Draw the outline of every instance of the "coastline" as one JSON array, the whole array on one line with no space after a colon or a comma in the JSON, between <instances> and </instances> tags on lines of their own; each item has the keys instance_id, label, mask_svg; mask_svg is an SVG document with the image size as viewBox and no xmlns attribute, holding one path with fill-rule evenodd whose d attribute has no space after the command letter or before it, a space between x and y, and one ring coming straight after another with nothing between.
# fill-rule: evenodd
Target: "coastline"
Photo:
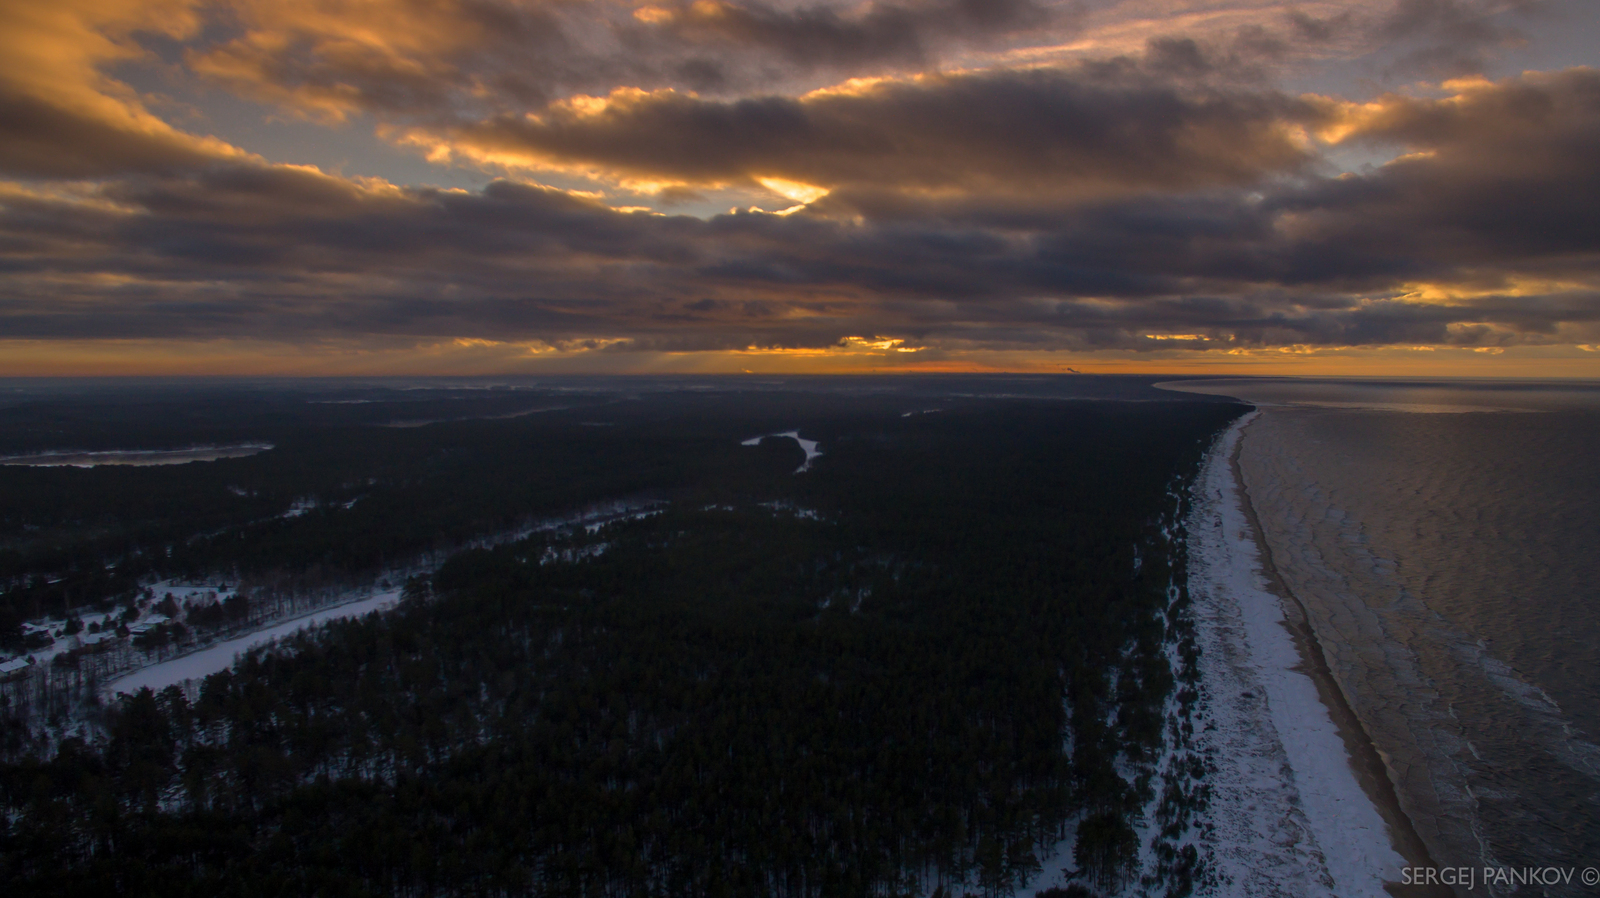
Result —
<instances>
[{"instance_id":1,"label":"coastline","mask_svg":"<svg viewBox=\"0 0 1600 898\"><path fill-rule=\"evenodd\" d=\"M1392 846L1405 860L1408 866L1438 867L1402 806L1379 753L1334 676L1304 604L1285 583L1275 563L1256 510L1246 486L1240 462L1245 424L1239 426L1240 436L1229 455L1229 468L1243 509L1256 542L1262 574L1269 590L1279 598L1284 614L1283 626L1289 633L1302 660L1302 672L1311 679L1344 744L1356 779L1388 827ZM1390 882L1387 890L1398 896L1452 896L1455 892L1445 887L1408 886Z\"/></svg>"},{"instance_id":2,"label":"coastline","mask_svg":"<svg viewBox=\"0 0 1600 898\"><path fill-rule=\"evenodd\" d=\"M1275 568L1237 463L1244 432L1261 411L1251 411L1233 423L1214 443L1197 478L1189 526L1189 584L1202 654L1200 666L1207 720L1199 737L1213 769L1209 845L1227 893L1248 896L1304 895L1449 897L1450 890L1401 885L1401 866L1433 866L1426 848L1403 812L1378 755L1329 670L1306 616Z\"/></svg>"}]
</instances>

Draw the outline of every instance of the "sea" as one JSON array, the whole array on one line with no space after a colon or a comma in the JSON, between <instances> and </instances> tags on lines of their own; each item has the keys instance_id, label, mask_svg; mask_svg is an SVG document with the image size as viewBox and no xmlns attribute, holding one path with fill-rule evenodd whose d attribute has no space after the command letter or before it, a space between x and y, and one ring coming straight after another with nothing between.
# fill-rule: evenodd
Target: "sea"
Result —
<instances>
[{"instance_id":1,"label":"sea","mask_svg":"<svg viewBox=\"0 0 1600 898\"><path fill-rule=\"evenodd\" d=\"M1333 675L1385 765L1403 809L1438 867L1476 867L1473 894L1578 896L1600 891L1581 880L1584 868L1600 868L1600 382L1373 381L1236 379L1163 384L1169 388L1237 397L1263 410L1244 431L1238 465L1269 556L1287 589L1304 604ZM1540 872L1538 885L1511 885L1517 875L1552 867L1573 872L1570 882Z\"/></svg>"}]
</instances>

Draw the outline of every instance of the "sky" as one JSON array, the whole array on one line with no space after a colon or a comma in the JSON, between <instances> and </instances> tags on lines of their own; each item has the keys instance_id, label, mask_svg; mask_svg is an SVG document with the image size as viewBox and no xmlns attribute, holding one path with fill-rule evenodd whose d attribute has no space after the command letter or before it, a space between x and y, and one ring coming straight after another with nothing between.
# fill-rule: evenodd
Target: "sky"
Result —
<instances>
[{"instance_id":1,"label":"sky","mask_svg":"<svg viewBox=\"0 0 1600 898\"><path fill-rule=\"evenodd\" d=\"M1600 378L1600 19L1593 0L867 0L0 0L0 376L995 371Z\"/></svg>"}]
</instances>

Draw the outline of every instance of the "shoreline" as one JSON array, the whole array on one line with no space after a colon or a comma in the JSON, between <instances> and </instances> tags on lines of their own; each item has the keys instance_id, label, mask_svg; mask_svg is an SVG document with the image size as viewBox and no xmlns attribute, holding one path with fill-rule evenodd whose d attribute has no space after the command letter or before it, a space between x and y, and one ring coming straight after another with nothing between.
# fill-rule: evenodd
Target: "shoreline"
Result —
<instances>
[{"instance_id":1,"label":"shoreline","mask_svg":"<svg viewBox=\"0 0 1600 898\"><path fill-rule=\"evenodd\" d=\"M1207 755L1212 794L1207 841L1225 893L1246 896L1292 896L1449 898L1450 891L1401 886L1402 866L1431 866L1428 853L1401 809L1376 751L1341 693L1297 604L1273 566L1237 461L1245 429L1262 412L1253 409L1222 431L1209 451L1194 485L1195 502L1189 517L1189 586L1199 646L1205 724L1197 739Z\"/></svg>"},{"instance_id":2,"label":"shoreline","mask_svg":"<svg viewBox=\"0 0 1600 898\"><path fill-rule=\"evenodd\" d=\"M1311 680L1348 753L1351 769L1362 789L1386 823L1391 844L1410 866L1438 867L1402 805L1378 750L1332 672L1303 602L1288 587L1276 565L1253 501L1250 497L1240 461L1245 431L1260 412L1256 411L1236 425L1239 433L1227 460L1237 496L1250 527L1259 556L1260 572L1269 591L1279 599L1284 617L1281 624L1289 634L1302 661L1298 669ZM1385 889L1395 896L1451 898L1456 893L1447 887L1411 886L1388 882Z\"/></svg>"}]
</instances>

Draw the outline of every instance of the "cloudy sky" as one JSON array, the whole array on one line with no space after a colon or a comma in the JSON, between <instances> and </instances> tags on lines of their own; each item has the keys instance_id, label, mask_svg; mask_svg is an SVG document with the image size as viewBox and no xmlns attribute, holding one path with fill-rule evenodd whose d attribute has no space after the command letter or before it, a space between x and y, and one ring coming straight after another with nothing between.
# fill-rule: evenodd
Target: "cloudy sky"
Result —
<instances>
[{"instance_id":1,"label":"cloudy sky","mask_svg":"<svg viewBox=\"0 0 1600 898\"><path fill-rule=\"evenodd\" d=\"M0 0L0 375L135 373L393 373L963 370L1268 372L1600 377L1600 68L1600 20L1593 0L866 0Z\"/></svg>"}]
</instances>

